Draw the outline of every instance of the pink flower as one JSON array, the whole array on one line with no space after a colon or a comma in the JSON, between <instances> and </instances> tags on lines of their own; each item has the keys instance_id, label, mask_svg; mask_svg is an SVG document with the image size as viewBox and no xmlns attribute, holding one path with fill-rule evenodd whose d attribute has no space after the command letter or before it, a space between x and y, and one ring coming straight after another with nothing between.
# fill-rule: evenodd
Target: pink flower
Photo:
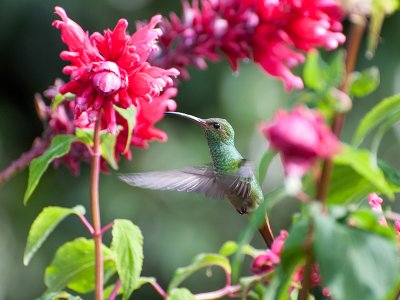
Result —
<instances>
[{"instance_id":1,"label":"pink flower","mask_svg":"<svg viewBox=\"0 0 400 300\"><path fill-rule=\"evenodd\" d=\"M175 69L164 69L152 66L147 61L150 53L157 49L155 42L161 34L161 30L154 27L161 21L161 16L154 16L148 24L140 28L132 36L126 33L128 22L121 18L113 30L106 29L103 35L97 32L89 36L80 26L68 17L65 11L60 7L56 7L55 12L62 18L53 22L53 26L61 30L61 36L63 41L69 49L61 53L61 58L71 63L63 69L64 74L70 75L70 81L62 87L61 92L65 93L70 92L76 95L76 104L74 110L74 119L78 127L90 127L98 118L100 113L104 114L106 127L110 133L117 133L117 126L114 105L124 108L136 105L141 101L150 101L161 93L164 88L173 84L171 76L176 76L180 73Z\"/></svg>"},{"instance_id":2,"label":"pink flower","mask_svg":"<svg viewBox=\"0 0 400 300\"><path fill-rule=\"evenodd\" d=\"M322 47L328 50L332 50L336 48L345 41L345 36L341 33L342 27L340 22L342 15L338 1L332 0L278 0L274 1L254 0L247 0L248 5L253 8L259 17L260 21L254 32L251 47L252 45L254 56L254 60L261 65L266 72L283 80L287 90L294 88L303 89L303 83L301 78L293 74L291 69L304 62L305 60L304 52L307 52L318 47Z\"/></svg>"},{"instance_id":3,"label":"pink flower","mask_svg":"<svg viewBox=\"0 0 400 300\"><path fill-rule=\"evenodd\" d=\"M152 58L152 62L156 65L163 67L177 67L181 73L181 76L186 80L189 76L187 70L187 66L194 66L200 69L208 68L206 60L214 62L220 60L220 52L226 55L233 69L236 70L238 65L238 60L250 58L251 56L250 40L255 27L258 23L258 17L251 8L250 10L244 5L242 0L212 0L192 1L192 4L185 0L182 1L183 11L183 15L180 19L175 13L171 13L169 20L165 19L161 22L161 27L164 33L160 40L161 51Z\"/></svg>"},{"instance_id":4,"label":"pink flower","mask_svg":"<svg viewBox=\"0 0 400 300\"><path fill-rule=\"evenodd\" d=\"M368 195L368 202L371 207L371 209L377 213L379 217L378 221L379 223L380 224L384 226L388 226L385 216L384 217L381 205L383 203L383 199L380 197L375 193L372 193Z\"/></svg>"},{"instance_id":5,"label":"pink flower","mask_svg":"<svg viewBox=\"0 0 400 300\"><path fill-rule=\"evenodd\" d=\"M259 274L267 272L274 269L280 262L280 256L282 252L285 241L288 235L287 231L281 229L280 235L274 240L272 244L271 249L268 249L263 253L257 256L253 261L250 268L251 272L255 274Z\"/></svg>"},{"instance_id":6,"label":"pink flower","mask_svg":"<svg viewBox=\"0 0 400 300\"><path fill-rule=\"evenodd\" d=\"M284 167L286 175L301 177L312 167L318 158L330 158L340 151L340 143L336 136L331 131L324 122L323 116L316 110L309 109L305 106L298 106L292 112L288 112L281 110L277 112L273 121L261 125L261 131L270 142L271 147L281 152Z\"/></svg>"},{"instance_id":7,"label":"pink flower","mask_svg":"<svg viewBox=\"0 0 400 300\"><path fill-rule=\"evenodd\" d=\"M400 234L400 220L396 220L395 222L394 220L394 227L397 234Z\"/></svg>"}]
</instances>

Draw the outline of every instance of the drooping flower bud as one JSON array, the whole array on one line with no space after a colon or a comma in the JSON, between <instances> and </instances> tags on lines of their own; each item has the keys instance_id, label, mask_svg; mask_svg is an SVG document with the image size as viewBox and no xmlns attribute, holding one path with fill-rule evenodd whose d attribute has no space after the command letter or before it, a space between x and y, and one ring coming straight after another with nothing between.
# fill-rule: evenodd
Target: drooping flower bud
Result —
<instances>
[{"instance_id":1,"label":"drooping flower bud","mask_svg":"<svg viewBox=\"0 0 400 300\"><path fill-rule=\"evenodd\" d=\"M262 132L271 143L271 147L279 151L281 154L285 171L288 176L294 176L301 177L312 167L318 158L330 158L341 150L339 141L324 122L323 116L316 110L309 109L305 106L298 106L293 111L289 112L281 110L277 112L273 121L262 124L261 128Z\"/></svg>"}]
</instances>

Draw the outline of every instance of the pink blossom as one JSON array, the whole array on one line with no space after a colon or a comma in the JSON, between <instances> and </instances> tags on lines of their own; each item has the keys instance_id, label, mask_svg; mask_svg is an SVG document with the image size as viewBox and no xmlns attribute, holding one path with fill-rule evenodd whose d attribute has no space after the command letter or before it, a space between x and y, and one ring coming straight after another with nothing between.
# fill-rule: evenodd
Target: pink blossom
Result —
<instances>
[{"instance_id":1,"label":"pink blossom","mask_svg":"<svg viewBox=\"0 0 400 300\"><path fill-rule=\"evenodd\" d=\"M281 229L280 236L276 237L271 246L271 249L268 249L263 253L257 256L253 261L250 268L252 273L257 274L265 273L274 269L280 262L280 256L283 250L284 244L286 239L288 235L287 231Z\"/></svg>"},{"instance_id":2,"label":"pink blossom","mask_svg":"<svg viewBox=\"0 0 400 300\"><path fill-rule=\"evenodd\" d=\"M400 220L396 220L395 222L394 220L394 227L397 234L400 234Z\"/></svg>"},{"instance_id":3,"label":"pink blossom","mask_svg":"<svg viewBox=\"0 0 400 300\"><path fill-rule=\"evenodd\" d=\"M383 213L381 205L383 203L383 199L380 197L375 193L372 193L368 195L368 202L371 207L372 210L376 212L379 216L378 223L384 226L388 226L387 221Z\"/></svg>"},{"instance_id":4,"label":"pink blossom","mask_svg":"<svg viewBox=\"0 0 400 300\"><path fill-rule=\"evenodd\" d=\"M90 127L98 118L100 113L104 114L104 120L106 127L110 133L117 133L117 126L114 105L125 108L135 105L144 100L150 101L161 93L165 87L171 86L173 82L170 76L176 76L180 73L175 69L164 69L152 66L147 61L150 53L157 49L155 42L161 34L161 30L154 27L161 21L161 15L154 16L148 24L140 28L132 35L127 34L128 21L120 19L113 30L106 29L103 35L97 32L89 36L79 25L69 18L62 7L56 7L55 12L62 18L53 22L53 26L61 30L61 36L63 41L69 49L61 53L60 57L71 63L63 69L64 74L70 75L70 81L62 87L61 92L65 93L70 92L76 95L76 104L74 110L75 125L81 127Z\"/></svg>"},{"instance_id":5,"label":"pink blossom","mask_svg":"<svg viewBox=\"0 0 400 300\"><path fill-rule=\"evenodd\" d=\"M301 78L293 74L291 69L304 62L305 60L304 52L307 52L318 47L322 47L328 50L332 50L336 48L345 41L345 36L341 33L342 27L340 22L342 17L339 2L334 0L279 0L275 1L253 0L246 0L247 4L254 9L258 16L260 21L254 32L251 47L253 48L254 60L261 65L266 72L283 80L287 90L294 88L303 88L303 83Z\"/></svg>"},{"instance_id":6,"label":"pink blossom","mask_svg":"<svg viewBox=\"0 0 400 300\"><path fill-rule=\"evenodd\" d=\"M273 121L261 125L261 131L270 142L271 147L281 152L284 167L286 175L301 177L313 166L318 158L330 158L340 151L340 144L338 139L331 131L324 122L323 116L316 110L309 109L305 106L299 106L290 112L280 110L277 112Z\"/></svg>"}]
</instances>

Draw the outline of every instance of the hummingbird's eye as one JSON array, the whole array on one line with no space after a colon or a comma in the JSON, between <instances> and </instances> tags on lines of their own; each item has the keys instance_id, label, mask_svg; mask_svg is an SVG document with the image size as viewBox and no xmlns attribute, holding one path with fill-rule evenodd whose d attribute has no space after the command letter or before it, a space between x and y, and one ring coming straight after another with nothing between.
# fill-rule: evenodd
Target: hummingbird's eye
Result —
<instances>
[{"instance_id":1,"label":"hummingbird's eye","mask_svg":"<svg viewBox=\"0 0 400 300\"><path fill-rule=\"evenodd\" d=\"M216 129L220 129L221 126L220 123L213 123L213 127Z\"/></svg>"}]
</instances>

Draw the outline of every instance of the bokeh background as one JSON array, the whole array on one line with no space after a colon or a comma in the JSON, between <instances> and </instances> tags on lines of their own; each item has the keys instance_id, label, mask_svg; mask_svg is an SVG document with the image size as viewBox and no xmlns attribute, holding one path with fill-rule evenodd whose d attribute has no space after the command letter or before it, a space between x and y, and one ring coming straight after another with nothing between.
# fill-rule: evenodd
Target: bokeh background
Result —
<instances>
[{"instance_id":1,"label":"bokeh background","mask_svg":"<svg viewBox=\"0 0 400 300\"><path fill-rule=\"evenodd\" d=\"M148 19L156 13L167 15L169 11L181 11L180 0L72 0L66 1L0 0L0 169L4 168L32 145L33 139L41 133L41 124L34 113L33 94L44 91L58 77L64 78L60 71L64 64L58 57L63 48L59 31L50 26L56 16L52 13L55 5L63 6L71 17L91 32L114 26L119 18L125 17L130 23L130 31L134 31L136 20ZM103 225L115 218L128 218L143 230L145 255L143 276L156 276L161 286L166 287L176 268L188 264L195 255L201 252L216 252L225 240L235 240L247 221L246 217L238 215L228 202L212 200L196 195L142 190L124 185L113 173L102 175L100 188ZM0 187L0 300L34 299L44 291L43 274L55 251L61 244L82 235L88 237L86 230L77 218L71 217L64 221L50 237L28 267L23 266L22 260L26 237L31 223L44 206L55 205L70 207L81 204L88 208L89 167L82 164L80 177L73 177L65 167L48 170L26 208L22 202L29 172L25 170ZM256 128L261 121L270 119L278 106L287 106L297 95L284 92L280 81L269 77L253 64L241 64L239 74L233 74L226 60L218 64L210 64L207 71L190 70L191 80L179 83L178 110L204 117L220 117L228 119L235 129L238 150L246 157L257 163L267 148L267 144ZM206 163L210 160L206 143L200 129L193 124L172 118L165 118L158 125L170 135L167 143L152 143L148 150L134 149L132 161L123 161L119 172L134 172L171 169ZM376 64L381 72L380 88L368 97L354 102L354 109L346 119L343 139L348 142L360 118L376 103L384 97L400 92L400 13L388 18L384 23L380 45L374 58L368 61L361 54L357 66L359 70ZM300 204L295 199L285 199L274 207L270 215L274 232L290 227L291 214ZM400 167L399 152L400 128L394 128L384 139L379 155L396 167ZM213 290L223 285L222 275L216 270L210 279L203 271L187 282L187 286L194 292ZM266 193L282 181L282 172L279 160L275 160L262 187ZM146 286L132 295L132 299L160 299L150 287ZM261 241L257 235L252 242L254 246L263 248ZM105 243L110 242L110 235L106 234ZM91 299L91 294L84 299Z\"/></svg>"}]
</instances>

